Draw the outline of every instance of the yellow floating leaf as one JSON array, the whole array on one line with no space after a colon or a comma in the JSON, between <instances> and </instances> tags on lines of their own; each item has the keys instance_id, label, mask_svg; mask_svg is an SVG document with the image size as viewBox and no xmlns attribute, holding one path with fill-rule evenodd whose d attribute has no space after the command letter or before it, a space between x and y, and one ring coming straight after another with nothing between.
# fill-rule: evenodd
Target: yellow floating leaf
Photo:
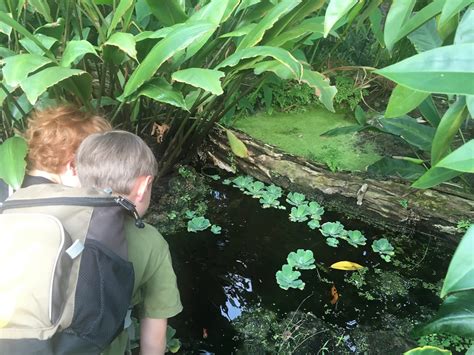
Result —
<instances>
[{"instance_id":1,"label":"yellow floating leaf","mask_svg":"<svg viewBox=\"0 0 474 355\"><path fill-rule=\"evenodd\" d=\"M452 352L448 350L442 349L432 346L422 346L424 347L420 347L412 349L404 353L404 355L445 355L452 354Z\"/></svg>"},{"instance_id":2,"label":"yellow floating leaf","mask_svg":"<svg viewBox=\"0 0 474 355\"><path fill-rule=\"evenodd\" d=\"M334 269L341 270L350 270L352 271L357 270L363 268L363 266L354 262L348 261L341 261L333 264L330 267Z\"/></svg>"},{"instance_id":3,"label":"yellow floating leaf","mask_svg":"<svg viewBox=\"0 0 474 355\"><path fill-rule=\"evenodd\" d=\"M226 130L227 137L232 151L235 155L241 158L245 158L248 157L248 152L247 148L244 143L233 134L230 130Z\"/></svg>"}]
</instances>

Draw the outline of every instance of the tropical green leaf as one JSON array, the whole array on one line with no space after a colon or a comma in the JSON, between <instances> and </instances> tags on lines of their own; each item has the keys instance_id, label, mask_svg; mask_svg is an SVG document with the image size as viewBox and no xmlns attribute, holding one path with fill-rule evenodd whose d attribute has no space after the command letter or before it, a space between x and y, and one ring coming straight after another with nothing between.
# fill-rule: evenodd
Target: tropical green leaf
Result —
<instances>
[{"instance_id":1,"label":"tropical green leaf","mask_svg":"<svg viewBox=\"0 0 474 355\"><path fill-rule=\"evenodd\" d=\"M436 93L474 95L474 67L472 63L472 53L474 53L474 43L451 45L438 48L421 53L375 72L386 77L402 85L415 90Z\"/></svg>"},{"instance_id":2,"label":"tropical green leaf","mask_svg":"<svg viewBox=\"0 0 474 355\"><path fill-rule=\"evenodd\" d=\"M42 26L36 27L34 33L37 34L42 34L46 36L52 37L58 40L58 41L61 40L63 35L64 35L65 21L63 18L58 18L55 22L47 23L46 24Z\"/></svg>"},{"instance_id":3,"label":"tropical green leaf","mask_svg":"<svg viewBox=\"0 0 474 355\"><path fill-rule=\"evenodd\" d=\"M460 172L454 170L438 167L432 167L423 175L410 186L420 189L426 189L438 185L443 182L447 181L461 174Z\"/></svg>"},{"instance_id":4,"label":"tropical green leaf","mask_svg":"<svg viewBox=\"0 0 474 355\"><path fill-rule=\"evenodd\" d=\"M190 68L182 70L172 73L172 79L179 82L183 82L194 87L203 89L215 95L221 95L223 92L221 85L220 79L225 75L223 72L216 70L196 68Z\"/></svg>"},{"instance_id":5,"label":"tropical green leaf","mask_svg":"<svg viewBox=\"0 0 474 355\"><path fill-rule=\"evenodd\" d=\"M17 87L30 73L35 71L53 62L50 59L39 55L33 54L20 54L10 57L4 58L3 61L4 65L2 71L4 78L6 84L12 87Z\"/></svg>"},{"instance_id":6,"label":"tropical green leaf","mask_svg":"<svg viewBox=\"0 0 474 355\"><path fill-rule=\"evenodd\" d=\"M474 95L469 95L467 96L466 97L466 105L467 103L468 110L471 116L471 118L474 118Z\"/></svg>"},{"instance_id":7,"label":"tropical green leaf","mask_svg":"<svg viewBox=\"0 0 474 355\"><path fill-rule=\"evenodd\" d=\"M447 297L434 317L429 323L414 331L416 336L420 336L435 333L444 333L457 335L472 339L474 332L474 302L472 301L474 298L474 290L453 293Z\"/></svg>"},{"instance_id":8,"label":"tropical green leaf","mask_svg":"<svg viewBox=\"0 0 474 355\"><path fill-rule=\"evenodd\" d=\"M16 53L7 48L3 47L0 47L0 58L5 58L16 55Z\"/></svg>"},{"instance_id":9,"label":"tropical green leaf","mask_svg":"<svg viewBox=\"0 0 474 355\"><path fill-rule=\"evenodd\" d=\"M85 71L56 66L47 68L23 80L20 85L27 97L30 103L34 105L40 95L44 93L49 88L69 78L76 76L82 76L87 77L88 82L92 80L91 76ZM89 93L90 95L90 88Z\"/></svg>"},{"instance_id":10,"label":"tropical green leaf","mask_svg":"<svg viewBox=\"0 0 474 355\"><path fill-rule=\"evenodd\" d=\"M319 99L322 104L330 111L335 112L333 105L333 101L336 94L337 90L335 86L331 86L328 78L318 72L305 69L303 73L302 81L311 87L315 89L315 94Z\"/></svg>"},{"instance_id":11,"label":"tropical green leaf","mask_svg":"<svg viewBox=\"0 0 474 355\"><path fill-rule=\"evenodd\" d=\"M281 46L290 41L292 41L302 37L303 36L309 34L319 34L322 38L324 30L324 17L320 16L316 16L309 19L305 20L301 23L280 34L269 41L267 45L276 47ZM313 41L316 38L312 36Z\"/></svg>"},{"instance_id":12,"label":"tropical green leaf","mask_svg":"<svg viewBox=\"0 0 474 355\"><path fill-rule=\"evenodd\" d=\"M162 25L167 26L171 26L175 24L185 22L188 18L186 14L180 4L178 0L146 0L149 7L154 16L159 20Z\"/></svg>"},{"instance_id":13,"label":"tropical green leaf","mask_svg":"<svg viewBox=\"0 0 474 355\"><path fill-rule=\"evenodd\" d=\"M429 93L423 92L418 91L407 88L401 85L397 85L393 91L390 97L384 117L389 118L398 117L403 115L411 111L417 107L425 100Z\"/></svg>"},{"instance_id":14,"label":"tropical green leaf","mask_svg":"<svg viewBox=\"0 0 474 355\"><path fill-rule=\"evenodd\" d=\"M340 135L353 133L358 132L365 129L369 127L370 126L353 125L349 125L351 126L338 127L327 131L321 134L321 136L326 136L330 137L331 136L336 136Z\"/></svg>"},{"instance_id":15,"label":"tropical green leaf","mask_svg":"<svg viewBox=\"0 0 474 355\"><path fill-rule=\"evenodd\" d=\"M234 31L226 33L220 36L220 38L239 37L246 35L258 24L252 23L246 25L241 27Z\"/></svg>"},{"instance_id":16,"label":"tropical green leaf","mask_svg":"<svg viewBox=\"0 0 474 355\"><path fill-rule=\"evenodd\" d=\"M164 103L187 110L187 106L184 98L181 92L175 89L163 78L157 78L145 84L140 90L130 97L130 100L134 100L140 96L145 96L150 98L156 101Z\"/></svg>"},{"instance_id":17,"label":"tropical green leaf","mask_svg":"<svg viewBox=\"0 0 474 355\"><path fill-rule=\"evenodd\" d=\"M120 1L113 14L113 16L107 31L107 37L110 37L111 33L114 31L118 24L122 19L123 17L132 5L134 5L134 0L120 0Z\"/></svg>"},{"instance_id":18,"label":"tropical green leaf","mask_svg":"<svg viewBox=\"0 0 474 355\"><path fill-rule=\"evenodd\" d=\"M464 144L460 147L445 157L439 162L435 165L438 167L441 167L468 173L474 173L474 140L470 140L470 141Z\"/></svg>"},{"instance_id":19,"label":"tropical green leaf","mask_svg":"<svg viewBox=\"0 0 474 355\"><path fill-rule=\"evenodd\" d=\"M358 2L358 0L330 0L326 10L324 24L324 37L326 37L335 24L339 20L347 14Z\"/></svg>"},{"instance_id":20,"label":"tropical green leaf","mask_svg":"<svg viewBox=\"0 0 474 355\"><path fill-rule=\"evenodd\" d=\"M63 55L59 64L64 67L70 67L74 63L80 60L87 54L92 54L98 57L98 55L93 45L89 42L85 40L72 40L67 42Z\"/></svg>"},{"instance_id":21,"label":"tropical green leaf","mask_svg":"<svg viewBox=\"0 0 474 355\"><path fill-rule=\"evenodd\" d=\"M425 169L421 166L405 160L396 159L385 157L367 167L367 172L374 175L383 177L390 176L400 177L405 179L412 180L417 179L425 173Z\"/></svg>"},{"instance_id":22,"label":"tropical green leaf","mask_svg":"<svg viewBox=\"0 0 474 355\"><path fill-rule=\"evenodd\" d=\"M416 3L416 0L407 0L403 1L399 0L397 1L393 1L390 8L386 18L384 32L384 40L386 47L389 51L392 51L394 45L400 38L399 34L403 26L409 18Z\"/></svg>"},{"instance_id":23,"label":"tropical green leaf","mask_svg":"<svg viewBox=\"0 0 474 355\"><path fill-rule=\"evenodd\" d=\"M432 346L425 346L421 347L418 347L410 350L404 353L403 355L452 355L451 351Z\"/></svg>"},{"instance_id":24,"label":"tropical green leaf","mask_svg":"<svg viewBox=\"0 0 474 355\"><path fill-rule=\"evenodd\" d=\"M295 8L303 0L283 0L272 8L264 17L263 19L258 22L257 26L252 29L242 40L237 47L236 52L243 49L255 46L257 44L261 41L266 31L271 28L278 20L280 18Z\"/></svg>"},{"instance_id":25,"label":"tropical green leaf","mask_svg":"<svg viewBox=\"0 0 474 355\"><path fill-rule=\"evenodd\" d=\"M43 55L45 53L45 49L49 51L54 45L54 44L58 42L56 38L39 34L34 35L38 42L34 41L27 37L20 39L19 41L23 47L31 54ZM37 45L39 41L43 45L41 46Z\"/></svg>"},{"instance_id":26,"label":"tropical green leaf","mask_svg":"<svg viewBox=\"0 0 474 355\"><path fill-rule=\"evenodd\" d=\"M418 109L422 115L433 127L438 127L440 120L441 122L441 118L437 109L433 101L433 99L431 95L430 95L419 105Z\"/></svg>"},{"instance_id":27,"label":"tropical green leaf","mask_svg":"<svg viewBox=\"0 0 474 355\"><path fill-rule=\"evenodd\" d=\"M454 44L469 43L474 43L474 32L472 29L472 24L474 21L474 7L471 6L464 14L458 26L457 27L454 42Z\"/></svg>"},{"instance_id":28,"label":"tropical green leaf","mask_svg":"<svg viewBox=\"0 0 474 355\"><path fill-rule=\"evenodd\" d=\"M27 153L27 145L25 140L20 137L11 137L4 141L0 146L0 178L15 190L21 187L25 172L26 164L25 158Z\"/></svg>"},{"instance_id":29,"label":"tropical green leaf","mask_svg":"<svg viewBox=\"0 0 474 355\"><path fill-rule=\"evenodd\" d=\"M373 33L379 44L382 48L385 48L384 36L382 28L382 26L383 16L381 10L377 8L370 14L369 18L370 22L370 27Z\"/></svg>"},{"instance_id":30,"label":"tropical green leaf","mask_svg":"<svg viewBox=\"0 0 474 355\"><path fill-rule=\"evenodd\" d=\"M434 128L423 124L417 123L415 119L408 116L386 119L385 118L379 119L380 124L382 125L381 130L387 133L399 136L412 145L422 150L430 151L433 138L435 134Z\"/></svg>"},{"instance_id":31,"label":"tropical green leaf","mask_svg":"<svg viewBox=\"0 0 474 355\"><path fill-rule=\"evenodd\" d=\"M432 142L431 155L431 164L434 165L445 156L449 149L452 141L468 114L467 110L465 97L458 97L457 101L445 112L437 128Z\"/></svg>"},{"instance_id":32,"label":"tropical green leaf","mask_svg":"<svg viewBox=\"0 0 474 355\"><path fill-rule=\"evenodd\" d=\"M474 226L471 226L467 231L457 248L454 255L451 260L443 285L440 296L443 298L448 295L462 291L470 290L471 292L474 291L474 265L473 261L474 241ZM470 335L474 335L473 331Z\"/></svg>"},{"instance_id":33,"label":"tropical green leaf","mask_svg":"<svg viewBox=\"0 0 474 355\"><path fill-rule=\"evenodd\" d=\"M9 37L10 37L12 31L12 27L2 21L0 21L0 33L2 33ZM10 15L11 18L11 14L7 14Z\"/></svg>"},{"instance_id":34,"label":"tropical green leaf","mask_svg":"<svg viewBox=\"0 0 474 355\"><path fill-rule=\"evenodd\" d=\"M473 0L447 0L444 5L439 19L439 26L443 26L446 23L454 16L460 12L463 9L474 2Z\"/></svg>"},{"instance_id":35,"label":"tropical green leaf","mask_svg":"<svg viewBox=\"0 0 474 355\"><path fill-rule=\"evenodd\" d=\"M287 51L281 48L265 46L258 46L256 47L246 48L235 52L218 65L216 69L223 68L229 66L235 66L243 59L258 57L261 60L266 57L271 57L273 58L289 69L294 79L298 80L302 77L303 68L300 62Z\"/></svg>"},{"instance_id":36,"label":"tropical green leaf","mask_svg":"<svg viewBox=\"0 0 474 355\"><path fill-rule=\"evenodd\" d=\"M12 18L10 14L0 11L0 21L7 25L11 27L16 31L32 41L40 48L52 59L54 59L54 55L48 48L44 47L43 43L34 35L31 33L24 27L19 23Z\"/></svg>"},{"instance_id":37,"label":"tropical green leaf","mask_svg":"<svg viewBox=\"0 0 474 355\"><path fill-rule=\"evenodd\" d=\"M137 52L135 46L136 45L134 36L132 34L128 33L119 32L115 32L102 46L112 46L116 47L122 51L130 57L136 60Z\"/></svg>"},{"instance_id":38,"label":"tropical green leaf","mask_svg":"<svg viewBox=\"0 0 474 355\"><path fill-rule=\"evenodd\" d=\"M420 27L414 31L407 35L408 38L415 48L418 53L440 47L442 45L443 41L439 35L436 26L436 19L431 19Z\"/></svg>"},{"instance_id":39,"label":"tropical green leaf","mask_svg":"<svg viewBox=\"0 0 474 355\"><path fill-rule=\"evenodd\" d=\"M32 5L34 9L44 17L47 22L53 22L53 18L51 17L51 13L49 5L47 0L30 0L27 2Z\"/></svg>"},{"instance_id":40,"label":"tropical green leaf","mask_svg":"<svg viewBox=\"0 0 474 355\"><path fill-rule=\"evenodd\" d=\"M229 141L229 144L233 153L237 156L241 158L247 158L248 156L248 152L247 148L243 142L233 134L230 130L226 129L226 134Z\"/></svg>"},{"instance_id":41,"label":"tropical green leaf","mask_svg":"<svg viewBox=\"0 0 474 355\"><path fill-rule=\"evenodd\" d=\"M132 94L142 85L151 78L163 63L175 54L189 46L191 43L215 28L212 24L204 23L194 23L188 26L178 28L169 33L165 38L155 45L139 66L135 70L126 84L121 98L126 98Z\"/></svg>"}]
</instances>

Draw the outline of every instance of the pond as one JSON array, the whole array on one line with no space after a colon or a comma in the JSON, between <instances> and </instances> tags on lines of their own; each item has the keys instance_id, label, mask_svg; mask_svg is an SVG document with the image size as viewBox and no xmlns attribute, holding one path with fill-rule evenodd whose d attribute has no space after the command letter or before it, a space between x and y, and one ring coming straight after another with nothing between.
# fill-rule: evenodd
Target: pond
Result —
<instances>
[{"instance_id":1,"label":"pond","mask_svg":"<svg viewBox=\"0 0 474 355\"><path fill-rule=\"evenodd\" d=\"M291 206L280 198L286 209L262 208L258 200L242 193L239 189L212 180L206 216L212 223L222 227L221 234L215 235L208 229L194 234L183 230L167 236L184 307L183 312L170 321L182 343L181 353L251 354L266 353L343 353L400 353L417 345L408 335L414 324L427 320L440 305L439 290L454 249L453 245L431 237L419 235L408 226L408 233L395 235L327 210L322 217L321 223L339 221L349 230L360 230L367 239L366 245L356 248L343 241L335 248L328 246L325 239L318 229L311 230L306 223L291 222L288 217ZM304 289L281 290L274 275L285 264L288 254L298 249L311 250L314 254L316 269L301 271L301 279L305 284ZM373 240L387 238L396 250L391 262L384 261L371 247ZM365 267L358 271L331 270L330 265L339 261L352 261Z\"/></svg>"}]
</instances>

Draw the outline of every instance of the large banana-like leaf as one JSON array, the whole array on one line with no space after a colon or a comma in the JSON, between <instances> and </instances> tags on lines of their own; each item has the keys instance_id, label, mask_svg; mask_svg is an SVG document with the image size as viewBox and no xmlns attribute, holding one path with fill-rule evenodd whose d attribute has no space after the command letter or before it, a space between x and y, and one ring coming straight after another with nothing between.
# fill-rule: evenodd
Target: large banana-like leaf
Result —
<instances>
[{"instance_id":1,"label":"large banana-like leaf","mask_svg":"<svg viewBox=\"0 0 474 355\"><path fill-rule=\"evenodd\" d=\"M155 17L165 26L171 26L175 24L185 22L188 18L186 14L180 4L178 0L146 0L146 1L152 12Z\"/></svg>"},{"instance_id":2,"label":"large banana-like leaf","mask_svg":"<svg viewBox=\"0 0 474 355\"><path fill-rule=\"evenodd\" d=\"M151 78L163 63L178 52L186 48L192 43L216 28L214 25L207 23L194 23L187 26L178 28L169 33L165 38L155 45L139 66L135 70L126 84L121 99L126 98L132 94L142 85Z\"/></svg>"},{"instance_id":3,"label":"large banana-like leaf","mask_svg":"<svg viewBox=\"0 0 474 355\"><path fill-rule=\"evenodd\" d=\"M70 78L81 76L85 78L89 84L80 89L82 89L82 96L85 98L90 96L91 88L90 84L92 80L91 76L86 72L81 70L66 68L58 66L47 68L23 80L20 85L27 97L29 102L33 105L35 104L39 96L45 92L49 88Z\"/></svg>"},{"instance_id":4,"label":"large banana-like leaf","mask_svg":"<svg viewBox=\"0 0 474 355\"><path fill-rule=\"evenodd\" d=\"M454 170L438 167L432 167L424 174L417 180L412 184L412 187L420 189L426 189L438 185L443 182L447 181L461 174L460 172Z\"/></svg>"},{"instance_id":5,"label":"large banana-like leaf","mask_svg":"<svg viewBox=\"0 0 474 355\"><path fill-rule=\"evenodd\" d=\"M438 126L432 143L431 154L431 162L433 166L445 156L449 149L453 138L458 131L468 114L467 110L465 97L458 97L458 99L444 114Z\"/></svg>"},{"instance_id":6,"label":"large banana-like leaf","mask_svg":"<svg viewBox=\"0 0 474 355\"><path fill-rule=\"evenodd\" d=\"M303 0L283 0L272 8L258 23L256 27L250 32L245 36L239 44L236 51L246 48L252 47L259 43L262 39L266 31L271 28L278 20L280 18L295 8Z\"/></svg>"},{"instance_id":7,"label":"large banana-like leaf","mask_svg":"<svg viewBox=\"0 0 474 355\"><path fill-rule=\"evenodd\" d=\"M190 17L186 24L194 22L203 22L212 23L215 27L214 31L209 32L198 40L193 43L188 47L186 55L186 59L190 58L200 50L208 41L223 19L224 13L227 7L229 0L213 0L205 6L200 10Z\"/></svg>"},{"instance_id":8,"label":"large banana-like leaf","mask_svg":"<svg viewBox=\"0 0 474 355\"><path fill-rule=\"evenodd\" d=\"M470 290L474 292L474 264L473 260L474 242L474 226L471 226L466 233L459 244L451 261L444 281L440 296L443 298L448 295L457 292ZM474 332L470 334L474 337Z\"/></svg>"},{"instance_id":9,"label":"large banana-like leaf","mask_svg":"<svg viewBox=\"0 0 474 355\"><path fill-rule=\"evenodd\" d=\"M384 117L388 118L392 118L401 116L411 111L417 107L425 100L429 93L423 92L418 91L407 88L401 85L397 85L391 94Z\"/></svg>"},{"instance_id":10,"label":"large banana-like leaf","mask_svg":"<svg viewBox=\"0 0 474 355\"><path fill-rule=\"evenodd\" d=\"M466 43L441 47L421 53L375 72L388 78L402 85L415 90L429 92L451 94L474 95L474 66L472 63L472 53L474 53L474 43Z\"/></svg>"},{"instance_id":11,"label":"large banana-like leaf","mask_svg":"<svg viewBox=\"0 0 474 355\"><path fill-rule=\"evenodd\" d=\"M130 57L136 60L137 55L135 38L132 34L128 33L119 32L115 32L103 45L104 47L109 46L113 46L117 48L126 54Z\"/></svg>"},{"instance_id":12,"label":"large banana-like leaf","mask_svg":"<svg viewBox=\"0 0 474 355\"><path fill-rule=\"evenodd\" d=\"M437 333L453 334L468 338L473 340L474 328L474 290L470 290L456 293L448 296L441 306L439 310L431 321L420 329L415 331L416 336L420 336L428 334Z\"/></svg>"},{"instance_id":13,"label":"large banana-like leaf","mask_svg":"<svg viewBox=\"0 0 474 355\"><path fill-rule=\"evenodd\" d=\"M384 132L399 136L412 145L422 150L430 151L433 138L435 132L434 128L429 126L418 123L414 118L407 116L387 119L383 118L378 120L381 125Z\"/></svg>"},{"instance_id":14,"label":"large banana-like leaf","mask_svg":"<svg viewBox=\"0 0 474 355\"><path fill-rule=\"evenodd\" d=\"M19 40L20 44L31 54L43 55L46 53L43 47L48 51L59 41L55 38L41 34L35 34L34 36L42 45L42 47L40 46L34 41L27 37L23 38Z\"/></svg>"},{"instance_id":15,"label":"large banana-like leaf","mask_svg":"<svg viewBox=\"0 0 474 355\"><path fill-rule=\"evenodd\" d=\"M267 45L277 47L282 46L289 41L297 39L305 35L319 33L322 37L324 30L324 17L318 16L306 20L292 28L280 34L268 42Z\"/></svg>"},{"instance_id":16,"label":"large banana-like leaf","mask_svg":"<svg viewBox=\"0 0 474 355\"><path fill-rule=\"evenodd\" d=\"M462 18L457 28L454 40L454 44L469 43L474 43L474 32L472 28L472 23L474 23L474 6L467 9Z\"/></svg>"},{"instance_id":17,"label":"large banana-like leaf","mask_svg":"<svg viewBox=\"0 0 474 355\"><path fill-rule=\"evenodd\" d=\"M132 96L132 100L134 100L140 96L145 96L150 98L156 101L164 103L187 110L186 103L182 94L180 91L174 89L164 78L158 78L151 81L146 84Z\"/></svg>"},{"instance_id":18,"label":"large banana-like leaf","mask_svg":"<svg viewBox=\"0 0 474 355\"><path fill-rule=\"evenodd\" d=\"M20 137L12 137L4 141L0 146L0 178L2 179L15 190L21 187L25 171L26 165L25 159L27 151L27 145L25 140Z\"/></svg>"},{"instance_id":19,"label":"large banana-like leaf","mask_svg":"<svg viewBox=\"0 0 474 355\"><path fill-rule=\"evenodd\" d=\"M83 58L87 54L92 54L98 56L96 51L93 45L89 42L85 40L72 40L67 42L63 55L59 64L64 67L70 67L74 62L78 61Z\"/></svg>"},{"instance_id":20,"label":"large banana-like leaf","mask_svg":"<svg viewBox=\"0 0 474 355\"><path fill-rule=\"evenodd\" d=\"M50 8L48 3L47 0L29 0L29 2L37 12L41 14L45 19L48 22L53 22L53 17L52 19Z\"/></svg>"},{"instance_id":21,"label":"large banana-like leaf","mask_svg":"<svg viewBox=\"0 0 474 355\"><path fill-rule=\"evenodd\" d=\"M120 1L114 13L111 21L107 31L107 37L111 37L110 36L122 18L126 13L132 5L134 5L135 0L120 0Z\"/></svg>"},{"instance_id":22,"label":"large banana-like leaf","mask_svg":"<svg viewBox=\"0 0 474 355\"><path fill-rule=\"evenodd\" d=\"M216 70L197 68L189 68L172 73L172 79L179 82L182 82L195 87L200 88L206 91L210 92L215 95L221 95L223 92L220 80L225 75L223 72Z\"/></svg>"},{"instance_id":23,"label":"large banana-like leaf","mask_svg":"<svg viewBox=\"0 0 474 355\"><path fill-rule=\"evenodd\" d=\"M236 51L236 52L227 58L216 67L215 70L229 66L236 66L241 60L250 58L259 57L262 59L266 57L272 57L290 70L294 79L298 80L302 77L303 71L302 64L287 51L281 48L266 46L257 46Z\"/></svg>"},{"instance_id":24,"label":"large banana-like leaf","mask_svg":"<svg viewBox=\"0 0 474 355\"><path fill-rule=\"evenodd\" d=\"M474 0L447 0L444 5L439 19L439 25L440 27L446 24L451 18L457 14L463 9L474 2Z\"/></svg>"},{"instance_id":25,"label":"large banana-like leaf","mask_svg":"<svg viewBox=\"0 0 474 355\"><path fill-rule=\"evenodd\" d=\"M324 76L318 72L305 69L303 73L302 81L315 89L315 93L323 105L330 111L335 112L333 105L333 101L336 94L337 90L335 86L331 86L329 79Z\"/></svg>"},{"instance_id":26,"label":"large banana-like leaf","mask_svg":"<svg viewBox=\"0 0 474 355\"><path fill-rule=\"evenodd\" d=\"M387 15L385 23L384 36L384 41L387 48L390 52L395 44L400 38L399 34L403 26L409 18L416 3L416 0L398 0L392 2L391 6Z\"/></svg>"},{"instance_id":27,"label":"large banana-like leaf","mask_svg":"<svg viewBox=\"0 0 474 355\"><path fill-rule=\"evenodd\" d=\"M420 27L411 33L407 36L415 48L418 53L440 47L442 45L443 41L439 35L436 27L436 23L435 19L431 19Z\"/></svg>"},{"instance_id":28,"label":"large banana-like leaf","mask_svg":"<svg viewBox=\"0 0 474 355\"><path fill-rule=\"evenodd\" d=\"M327 37L330 31L336 23L339 20L347 14L360 0L330 0L330 1L326 10L324 24L324 37Z\"/></svg>"},{"instance_id":29,"label":"large banana-like leaf","mask_svg":"<svg viewBox=\"0 0 474 355\"><path fill-rule=\"evenodd\" d=\"M219 38L238 37L240 37L248 34L257 24L253 23L251 23L241 27L234 31L226 33L220 36Z\"/></svg>"},{"instance_id":30,"label":"large banana-like leaf","mask_svg":"<svg viewBox=\"0 0 474 355\"><path fill-rule=\"evenodd\" d=\"M437 127L438 126L441 119L440 115L437 108L434 103L433 99L431 95L429 95L418 107L418 109L422 115L433 127Z\"/></svg>"},{"instance_id":31,"label":"large banana-like leaf","mask_svg":"<svg viewBox=\"0 0 474 355\"><path fill-rule=\"evenodd\" d=\"M472 138L470 141L464 144L460 147L442 159L436 166L450 169L468 173L474 173L474 141Z\"/></svg>"},{"instance_id":32,"label":"large banana-like leaf","mask_svg":"<svg viewBox=\"0 0 474 355\"><path fill-rule=\"evenodd\" d=\"M39 55L33 54L21 54L13 56L3 59L4 65L2 69L3 76L6 84L12 87L17 87L30 73L35 71L53 62L50 59Z\"/></svg>"}]
</instances>

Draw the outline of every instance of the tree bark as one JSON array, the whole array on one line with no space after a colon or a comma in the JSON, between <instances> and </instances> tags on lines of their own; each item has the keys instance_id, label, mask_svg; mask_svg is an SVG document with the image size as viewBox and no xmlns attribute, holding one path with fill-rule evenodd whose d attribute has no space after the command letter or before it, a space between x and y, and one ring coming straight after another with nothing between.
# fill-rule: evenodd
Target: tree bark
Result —
<instances>
[{"instance_id":1,"label":"tree bark","mask_svg":"<svg viewBox=\"0 0 474 355\"><path fill-rule=\"evenodd\" d=\"M389 180L383 181L370 178L364 174L329 171L324 165L307 161L302 158L285 153L274 147L259 141L241 132L233 131L236 135L248 148L249 158L239 158L230 153L225 131L221 129L215 129L210 133L205 152L215 165L226 170L236 169L267 183L272 183L290 191L297 191L305 194L308 198L317 200L325 206L339 211L345 214L384 228L401 232L444 236L457 241L463 233L456 228L458 222L462 220L474 221L474 201L472 196L448 190L441 191L437 189L419 190L411 188L407 182Z\"/></svg>"}]
</instances>

